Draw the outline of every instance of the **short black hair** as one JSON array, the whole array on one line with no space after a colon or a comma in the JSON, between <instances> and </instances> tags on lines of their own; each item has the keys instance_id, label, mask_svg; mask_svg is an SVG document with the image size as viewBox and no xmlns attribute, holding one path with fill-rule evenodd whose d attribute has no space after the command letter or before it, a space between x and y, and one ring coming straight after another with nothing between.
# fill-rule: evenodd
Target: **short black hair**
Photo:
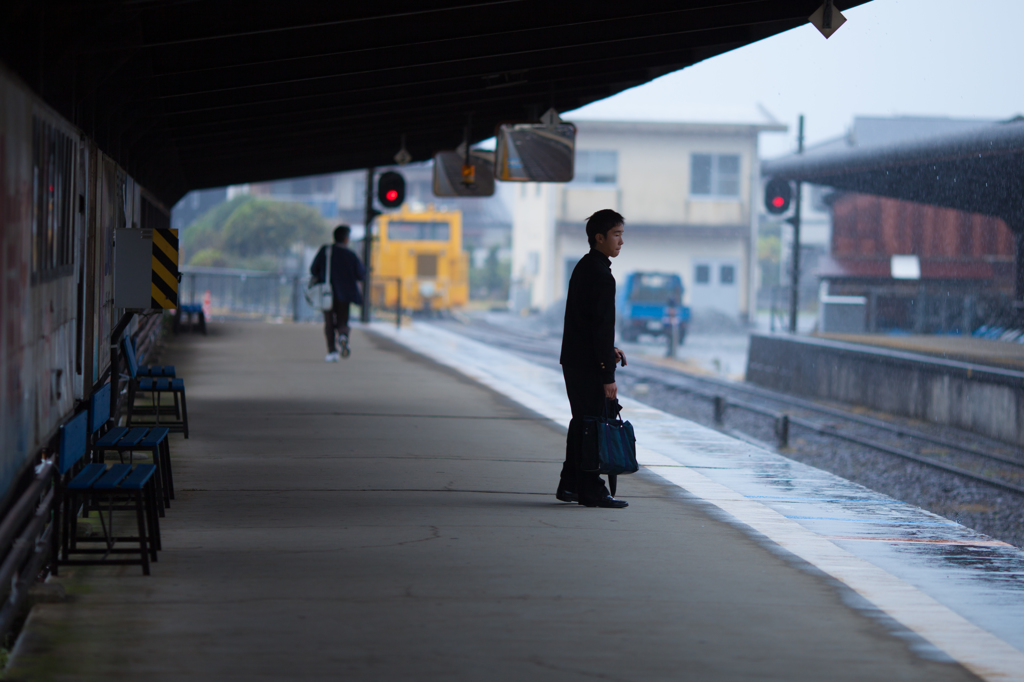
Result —
<instances>
[{"instance_id":1,"label":"short black hair","mask_svg":"<svg viewBox=\"0 0 1024 682\"><path fill-rule=\"evenodd\" d=\"M596 235L601 234L607 236L608 231L620 225L624 225L625 220L623 216L614 210L608 209L603 209L596 212L587 219L586 228L586 232L589 244L592 249L596 244Z\"/></svg>"},{"instance_id":2,"label":"short black hair","mask_svg":"<svg viewBox=\"0 0 1024 682\"><path fill-rule=\"evenodd\" d=\"M350 226L343 224L335 228L333 234L335 243L342 243L348 240L351 230Z\"/></svg>"}]
</instances>

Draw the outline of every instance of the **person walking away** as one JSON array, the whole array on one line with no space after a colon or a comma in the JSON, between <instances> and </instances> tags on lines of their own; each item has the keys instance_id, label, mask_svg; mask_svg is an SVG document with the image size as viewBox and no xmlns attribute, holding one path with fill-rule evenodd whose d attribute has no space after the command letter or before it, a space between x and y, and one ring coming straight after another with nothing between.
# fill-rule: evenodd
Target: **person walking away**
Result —
<instances>
[{"instance_id":1,"label":"person walking away","mask_svg":"<svg viewBox=\"0 0 1024 682\"><path fill-rule=\"evenodd\" d=\"M363 298L359 284L364 280L365 268L356 255L347 247L351 230L348 225L339 225L334 231L334 244L323 246L313 260L310 270L314 283L324 283L327 253L331 256L330 268L332 299L332 310L324 310L325 332L328 352L325 358L325 362L338 362L339 358L338 346L341 345L341 357L349 357L349 316L350 304L363 305Z\"/></svg>"},{"instance_id":2,"label":"person walking away","mask_svg":"<svg viewBox=\"0 0 1024 682\"><path fill-rule=\"evenodd\" d=\"M623 245L624 217L610 208L595 212L587 221L585 230L591 250L582 257L573 270L568 287L560 361L572 414L566 444L566 454L556 494L557 499L590 507L623 508L628 506L628 502L612 497L599 474L581 470L583 417L603 417L606 400L617 401L615 377L616 363L626 364L625 356L614 344L615 316L615 280L610 270L611 258L617 257Z\"/></svg>"}]
</instances>

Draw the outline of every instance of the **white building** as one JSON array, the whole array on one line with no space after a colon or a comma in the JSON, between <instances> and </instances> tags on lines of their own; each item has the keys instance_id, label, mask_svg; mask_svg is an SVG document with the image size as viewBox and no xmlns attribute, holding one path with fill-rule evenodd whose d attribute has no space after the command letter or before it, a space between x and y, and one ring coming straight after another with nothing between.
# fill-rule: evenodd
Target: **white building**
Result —
<instances>
[{"instance_id":1,"label":"white building","mask_svg":"<svg viewBox=\"0 0 1024 682\"><path fill-rule=\"evenodd\" d=\"M785 125L770 123L730 124L578 121L575 179L569 184L522 183L515 192L513 207L512 309L544 309L564 297L573 266L589 249L584 228L587 217L599 209L614 208L626 217L625 247L611 268L619 283L634 270L679 273L686 288L686 304L694 309L713 308L732 316L747 317L751 298L752 262L760 188L757 135L762 131L786 131Z\"/></svg>"}]
</instances>

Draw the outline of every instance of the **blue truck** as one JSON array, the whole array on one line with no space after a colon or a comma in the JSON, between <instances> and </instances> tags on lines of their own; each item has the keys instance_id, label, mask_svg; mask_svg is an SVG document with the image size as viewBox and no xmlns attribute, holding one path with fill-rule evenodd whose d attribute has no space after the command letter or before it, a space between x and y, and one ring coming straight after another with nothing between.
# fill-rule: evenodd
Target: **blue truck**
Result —
<instances>
[{"instance_id":1,"label":"blue truck","mask_svg":"<svg viewBox=\"0 0 1024 682\"><path fill-rule=\"evenodd\" d=\"M671 333L669 323L671 308L675 308L678 327L678 343L682 343L685 336L690 315L690 309L682 305L684 288L680 277L675 274L652 272L634 272L627 276L624 286L619 288L617 317L620 335L624 341L636 341L641 334L663 336Z\"/></svg>"}]
</instances>

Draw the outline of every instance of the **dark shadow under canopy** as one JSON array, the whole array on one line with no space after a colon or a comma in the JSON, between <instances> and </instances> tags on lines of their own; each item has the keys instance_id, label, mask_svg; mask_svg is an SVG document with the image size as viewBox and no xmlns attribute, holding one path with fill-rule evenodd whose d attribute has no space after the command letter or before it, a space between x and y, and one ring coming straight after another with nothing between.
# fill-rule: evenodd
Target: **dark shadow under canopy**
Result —
<instances>
[{"instance_id":1,"label":"dark shadow under canopy","mask_svg":"<svg viewBox=\"0 0 1024 682\"><path fill-rule=\"evenodd\" d=\"M472 115L471 139L489 138L500 121L535 120L549 107L565 112L717 55L804 24L822 0L665 0L618 3L544 2L539 0L342 2L315 0L260 2L236 0L14 0L5 3L0 28L0 59L61 114L71 120L168 206L192 189L390 164L404 137L414 160L425 160L441 149L456 148ZM835 6L843 11L866 0L836 0Z\"/></svg>"}]
</instances>

